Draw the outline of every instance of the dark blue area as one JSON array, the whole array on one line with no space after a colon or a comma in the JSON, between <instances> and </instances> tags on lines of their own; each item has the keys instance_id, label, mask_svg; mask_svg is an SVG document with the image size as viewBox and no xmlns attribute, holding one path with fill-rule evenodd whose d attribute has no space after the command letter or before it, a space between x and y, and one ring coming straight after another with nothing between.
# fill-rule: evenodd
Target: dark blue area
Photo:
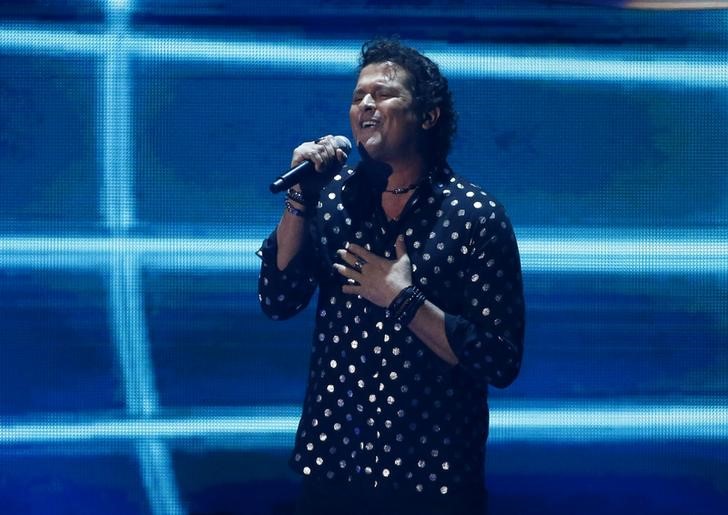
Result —
<instances>
[{"instance_id":1,"label":"dark blue area","mask_svg":"<svg viewBox=\"0 0 728 515\"><path fill-rule=\"evenodd\" d=\"M221 452L187 449L174 454L178 482L183 493L183 500L191 515L234 514L265 515L289 514L298 492L300 478L287 467L288 452Z\"/></svg>"},{"instance_id":2,"label":"dark blue area","mask_svg":"<svg viewBox=\"0 0 728 515\"><path fill-rule=\"evenodd\" d=\"M490 493L490 507L494 515L504 515L548 513L580 513L594 515L620 513L720 515L728 504L728 449L724 443L708 442L684 442L667 440L662 442L620 443L598 443L586 445L552 444L524 444L490 445L487 466L489 470L487 483Z\"/></svg>"},{"instance_id":3,"label":"dark blue area","mask_svg":"<svg viewBox=\"0 0 728 515\"><path fill-rule=\"evenodd\" d=\"M95 85L97 68L94 60L70 57L11 55L0 54L0 227L16 231L29 226L46 233L50 230L73 231L77 225L87 229L100 221L99 201L100 177L98 171L96 129L97 90Z\"/></svg>"},{"instance_id":4,"label":"dark blue area","mask_svg":"<svg viewBox=\"0 0 728 515\"><path fill-rule=\"evenodd\" d=\"M679 398L685 396L728 396L728 349L724 344L727 307L720 295L722 282L717 278L655 276L635 278L595 274L566 274L550 275L531 273L526 275L527 335L524 361L519 379L507 389L493 394L501 398L546 399L565 398ZM173 406L272 404L298 404L304 391L311 342L314 299L309 309L290 320L276 323L263 317L258 305L255 273L188 274L148 272L145 276L147 319L162 405Z\"/></svg>"},{"instance_id":5,"label":"dark blue area","mask_svg":"<svg viewBox=\"0 0 728 515\"><path fill-rule=\"evenodd\" d=\"M0 457L0 512L11 515L97 515L102 513L106 515L145 515L151 513L139 475L139 469L134 457L130 455L109 455L91 456L84 454L77 456L60 454L42 455L1 452Z\"/></svg>"},{"instance_id":6,"label":"dark blue area","mask_svg":"<svg viewBox=\"0 0 728 515\"><path fill-rule=\"evenodd\" d=\"M687 445L683 442L666 441L650 443L610 443L583 445L504 443L490 444L487 461L490 514L509 515L555 513L575 513L597 515L619 513L721 515L728 503L728 448L724 445L697 442ZM191 514L269 514L288 513L298 494L300 478L286 468L287 453L198 452L188 451L175 453L178 478Z\"/></svg>"},{"instance_id":7,"label":"dark blue area","mask_svg":"<svg viewBox=\"0 0 728 515\"><path fill-rule=\"evenodd\" d=\"M725 396L728 392L728 350L725 345L727 305L721 294L725 279L718 276L651 275L643 276L592 274L553 274L527 273L525 277L527 316L526 348L520 377L507 391L499 392L498 396L527 398L540 397L647 397L664 398L695 395Z\"/></svg>"},{"instance_id":8,"label":"dark blue area","mask_svg":"<svg viewBox=\"0 0 728 515\"><path fill-rule=\"evenodd\" d=\"M331 133L349 135L348 110L355 77L299 76L295 74L263 73L216 64L194 64L141 62L133 68L137 85L136 106L137 162L139 167L137 183L138 216L145 224L206 224L220 227L222 236L227 230L238 231L241 225L268 226L280 210L282 198L271 195L267 186L289 167L292 151L301 142Z\"/></svg>"},{"instance_id":9,"label":"dark blue area","mask_svg":"<svg viewBox=\"0 0 728 515\"><path fill-rule=\"evenodd\" d=\"M119 408L124 407L124 398L115 350L110 338L107 292L101 274L61 271L0 271L0 416L54 412L81 412Z\"/></svg>"},{"instance_id":10,"label":"dark blue area","mask_svg":"<svg viewBox=\"0 0 728 515\"><path fill-rule=\"evenodd\" d=\"M450 160L456 172L486 189L505 204L516 228L534 226L633 227L728 226L727 183L720 172L728 155L724 143L728 138L724 100L721 92L564 81L517 81L492 79L450 79L459 115L458 134ZM139 172L137 187L140 218L147 224L205 224L219 226L221 233L238 229L242 221L255 226L268 225L279 215L281 199L268 194L268 184L288 167L292 150L300 143L330 133L349 136L348 110L355 77L339 76L254 71L221 65L138 63L135 67L137 85L137 157Z\"/></svg>"},{"instance_id":11,"label":"dark blue area","mask_svg":"<svg viewBox=\"0 0 728 515\"><path fill-rule=\"evenodd\" d=\"M202 275L156 274L148 273L145 277L147 316L152 351L161 403L166 406L228 406L266 404L297 404L301 401L306 378L313 327L313 314L310 310L293 320L279 323L268 320L258 308L254 277L249 274L208 274Z\"/></svg>"},{"instance_id":12,"label":"dark blue area","mask_svg":"<svg viewBox=\"0 0 728 515\"><path fill-rule=\"evenodd\" d=\"M458 173L489 191L506 205L517 233L557 227L621 229L666 228L678 236L703 230L728 232L727 109L725 88L689 88L681 84L614 83L601 81L476 79L450 76L460 120L451 163ZM276 225L283 197L268 194L268 183L287 167L297 144L328 133L349 135L348 110L356 73L350 75L195 60L170 61L133 56L130 61L132 148L135 236L257 239ZM6 266L6 248L0 249L0 512L12 515L151 514L134 443L100 438L69 446L59 442L12 444L5 438L17 424L87 422L106 416L128 417L117 348L110 328L108 269L85 273L42 266ZM712 402L722 414L728 398L728 278L725 274L547 273L526 266L527 333L522 374L510 388L491 392L493 410L522 401L559 408L596 401L626 405ZM720 11L664 12L595 8L543 1L513 2L302 0L265 2L142 0L133 3L132 29L179 38L310 44L362 41L374 35L396 32L436 49L466 53L471 42L526 55L534 49L557 58L571 51L634 50L636 58L693 50L723 57L728 37L728 15ZM154 377L163 416L213 412L218 407L298 405L305 393L314 308L289 321L273 323L262 315L257 304L256 271L166 270L142 269L143 306ZM104 183L99 113L100 57L19 51L0 39L0 236L54 235L104 237L100 193ZM563 514L721 515L728 512L728 446L720 439L669 441L651 439L604 443L510 442L506 431L488 445L487 476L492 515ZM239 451L241 441L188 438L170 443L174 474L183 506L194 514L283 514L293 506L300 481L287 467L288 451ZM12 1L0 4L1 38L16 21L75 35L102 32L103 2Z\"/></svg>"}]
</instances>

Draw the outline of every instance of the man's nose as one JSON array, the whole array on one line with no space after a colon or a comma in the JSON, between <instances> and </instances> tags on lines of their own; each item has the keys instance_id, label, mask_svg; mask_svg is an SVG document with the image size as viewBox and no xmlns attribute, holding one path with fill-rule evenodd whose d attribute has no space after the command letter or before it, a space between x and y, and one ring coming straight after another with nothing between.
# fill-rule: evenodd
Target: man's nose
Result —
<instances>
[{"instance_id":1,"label":"man's nose","mask_svg":"<svg viewBox=\"0 0 728 515\"><path fill-rule=\"evenodd\" d=\"M367 93L362 98L359 105L361 109L368 110L373 109L375 106L374 98L371 94Z\"/></svg>"}]
</instances>

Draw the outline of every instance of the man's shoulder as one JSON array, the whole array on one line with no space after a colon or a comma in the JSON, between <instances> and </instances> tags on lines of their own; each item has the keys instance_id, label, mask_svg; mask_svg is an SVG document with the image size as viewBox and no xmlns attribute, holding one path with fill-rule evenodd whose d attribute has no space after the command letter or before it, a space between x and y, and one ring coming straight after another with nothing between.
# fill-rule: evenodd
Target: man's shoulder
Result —
<instances>
[{"instance_id":1,"label":"man's shoulder","mask_svg":"<svg viewBox=\"0 0 728 515\"><path fill-rule=\"evenodd\" d=\"M342 192L346 187L347 182L354 176L354 170L348 168L344 168L339 172L335 174L329 183L322 188L319 198L319 208L325 207L329 205L337 206L341 201Z\"/></svg>"},{"instance_id":2,"label":"man's shoulder","mask_svg":"<svg viewBox=\"0 0 728 515\"><path fill-rule=\"evenodd\" d=\"M355 174L354 170L350 168L344 168L333 176L330 182L322 188L322 193L331 193L329 192L337 193L341 192L345 185L352 179Z\"/></svg>"},{"instance_id":3,"label":"man's shoulder","mask_svg":"<svg viewBox=\"0 0 728 515\"><path fill-rule=\"evenodd\" d=\"M455 206L461 206L462 209L471 208L479 209L485 207L498 208L502 208L502 204L488 191L482 187L473 183L458 175L451 173L452 174L433 180L432 186L435 193L441 195L444 203L453 205L453 201L456 201Z\"/></svg>"}]
</instances>

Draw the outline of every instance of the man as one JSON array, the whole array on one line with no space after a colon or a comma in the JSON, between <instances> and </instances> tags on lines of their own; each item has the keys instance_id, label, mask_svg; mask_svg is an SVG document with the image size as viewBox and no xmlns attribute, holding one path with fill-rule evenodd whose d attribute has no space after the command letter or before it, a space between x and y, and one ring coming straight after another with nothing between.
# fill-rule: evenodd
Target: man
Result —
<instances>
[{"instance_id":1,"label":"man","mask_svg":"<svg viewBox=\"0 0 728 515\"><path fill-rule=\"evenodd\" d=\"M288 191L283 218L258 253L263 258L258 292L264 313L277 320L291 317L305 307L318 286L319 295L308 382L303 409L290 465L305 478L297 513L476 514L485 510L484 447L488 429L487 386L506 387L517 377L522 355L524 312L519 255L513 231L501 205L481 189L455 176L446 161L455 127L455 113L447 81L430 59L394 40L377 40L364 44L350 110L352 132L363 159L355 169L335 173L347 157L330 136L298 146L293 153L292 166L309 159L318 172Z\"/></svg>"}]
</instances>

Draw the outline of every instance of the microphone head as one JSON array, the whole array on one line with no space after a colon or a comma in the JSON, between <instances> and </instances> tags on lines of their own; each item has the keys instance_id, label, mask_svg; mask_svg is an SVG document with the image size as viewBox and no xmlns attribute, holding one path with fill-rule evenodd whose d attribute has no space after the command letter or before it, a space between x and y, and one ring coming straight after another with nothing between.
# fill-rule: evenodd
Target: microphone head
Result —
<instances>
[{"instance_id":1,"label":"microphone head","mask_svg":"<svg viewBox=\"0 0 728 515\"><path fill-rule=\"evenodd\" d=\"M348 155L352 149L352 145L350 141L347 137L340 135L334 136L334 146L339 149L343 151Z\"/></svg>"}]
</instances>

